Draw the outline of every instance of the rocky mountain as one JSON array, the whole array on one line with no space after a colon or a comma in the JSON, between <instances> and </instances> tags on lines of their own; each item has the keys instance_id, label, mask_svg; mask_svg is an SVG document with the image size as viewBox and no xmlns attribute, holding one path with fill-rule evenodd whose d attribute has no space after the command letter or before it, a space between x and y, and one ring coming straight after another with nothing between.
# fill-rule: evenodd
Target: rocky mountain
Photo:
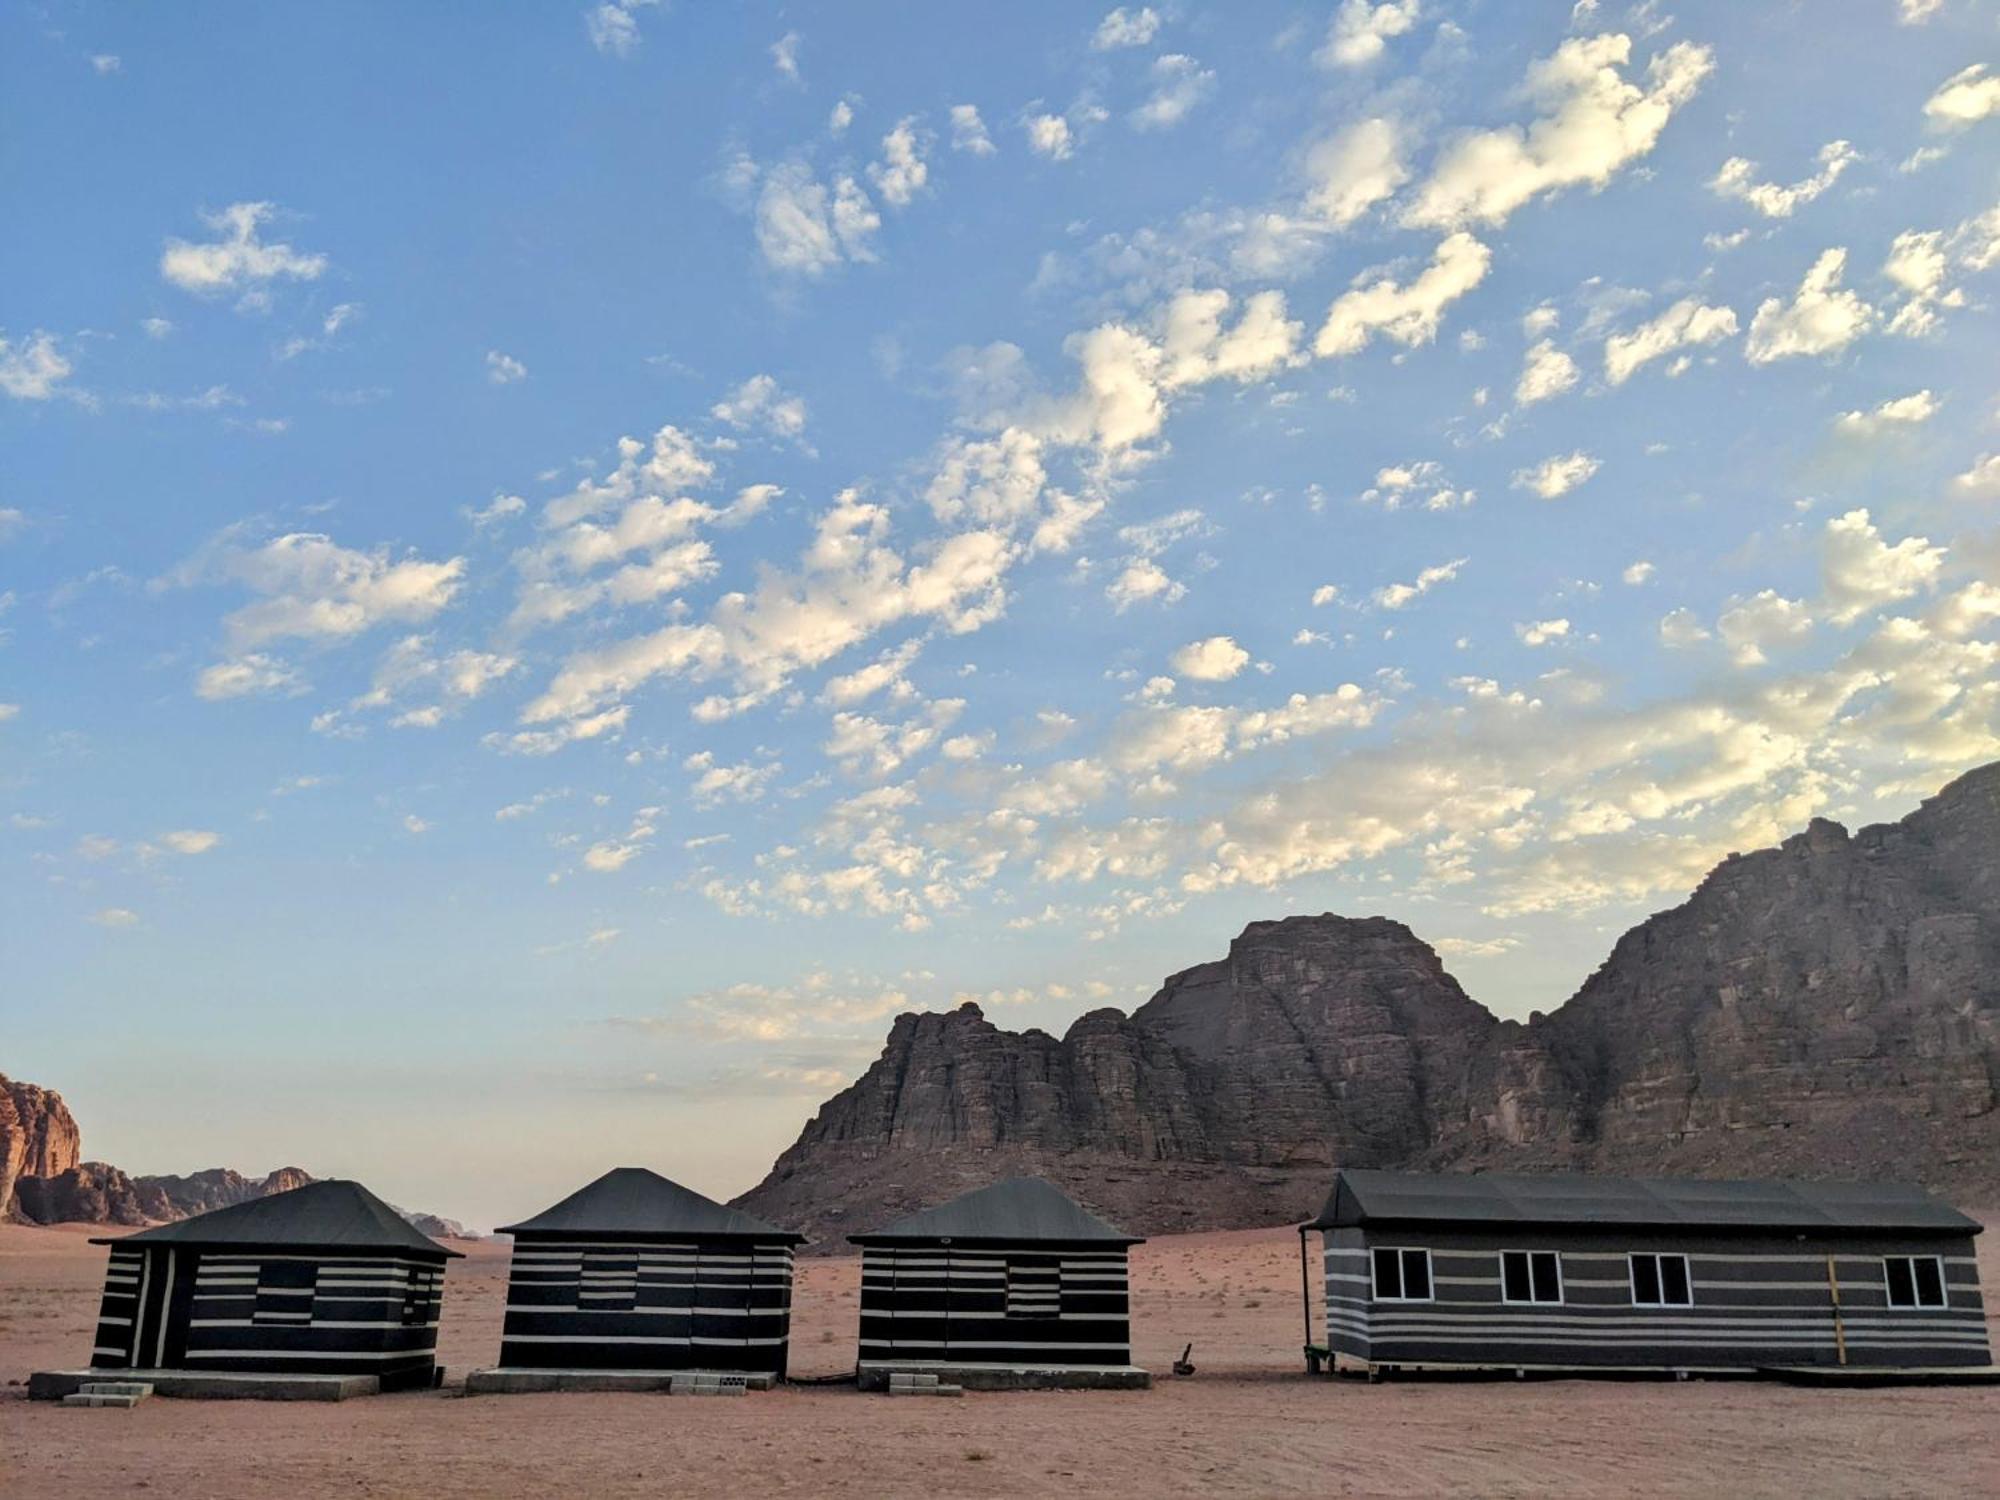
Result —
<instances>
[{"instance_id":1,"label":"rocky mountain","mask_svg":"<svg viewBox=\"0 0 2000 1500\"><path fill-rule=\"evenodd\" d=\"M1726 859L1684 903L1635 927L1568 1002L1525 1023L1499 1020L1467 996L1428 946L1397 921L1325 915L1251 924L1222 959L1175 975L1131 1017L1108 1009L1081 1016L1062 1037L998 1029L975 1008L897 1018L882 1056L859 1081L829 1101L740 1205L766 1218L831 1241L1005 1175L1047 1175L1109 1218L1141 1232L1285 1222L1315 1209L1334 1165L1553 1168L1705 1175L1911 1176L1974 1197L2000 1186L2000 763L1963 776L1900 822L1849 832L1822 819L1776 848Z\"/></svg>"},{"instance_id":2,"label":"rocky mountain","mask_svg":"<svg viewBox=\"0 0 2000 1500\"><path fill-rule=\"evenodd\" d=\"M80 1160L80 1131L59 1093L0 1077L0 1218L43 1224L75 1222L133 1226L172 1221L289 1190L313 1182L313 1176L296 1167L280 1168L259 1179L223 1167L184 1175L131 1176L109 1163ZM421 1232L439 1238L473 1238L461 1224L435 1215L398 1210Z\"/></svg>"},{"instance_id":3,"label":"rocky mountain","mask_svg":"<svg viewBox=\"0 0 2000 1500\"><path fill-rule=\"evenodd\" d=\"M46 1177L58 1175L76 1166L80 1158L80 1131L60 1095L32 1084L16 1082L0 1074L0 1218L6 1217L14 1198L15 1184L21 1176Z\"/></svg>"}]
</instances>

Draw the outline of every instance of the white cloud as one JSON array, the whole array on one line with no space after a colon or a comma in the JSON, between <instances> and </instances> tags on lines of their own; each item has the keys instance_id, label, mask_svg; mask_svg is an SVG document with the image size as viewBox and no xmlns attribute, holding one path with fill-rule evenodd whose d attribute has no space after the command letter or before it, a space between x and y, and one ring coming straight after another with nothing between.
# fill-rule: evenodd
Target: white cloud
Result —
<instances>
[{"instance_id":1,"label":"white cloud","mask_svg":"<svg viewBox=\"0 0 2000 1500\"><path fill-rule=\"evenodd\" d=\"M1120 613L1136 604L1152 600L1168 603L1176 602L1186 594L1185 586L1169 577L1158 565L1149 559L1140 558L1130 561L1123 570L1105 589L1105 595Z\"/></svg>"},{"instance_id":2,"label":"white cloud","mask_svg":"<svg viewBox=\"0 0 2000 1500\"><path fill-rule=\"evenodd\" d=\"M1447 563L1423 569L1413 582L1392 584L1377 590L1374 596L1375 603L1384 609L1399 610L1439 585L1453 580L1470 559L1460 558Z\"/></svg>"},{"instance_id":3,"label":"white cloud","mask_svg":"<svg viewBox=\"0 0 2000 1500\"><path fill-rule=\"evenodd\" d=\"M1399 126L1387 117L1365 119L1315 144L1305 153L1304 170L1307 183L1306 208L1319 220L1335 228L1346 228L1402 186L1409 178Z\"/></svg>"},{"instance_id":4,"label":"white cloud","mask_svg":"<svg viewBox=\"0 0 2000 1500\"><path fill-rule=\"evenodd\" d=\"M798 31L789 31L770 46L769 51L774 67L780 75L793 82L801 81L798 56L802 38Z\"/></svg>"},{"instance_id":5,"label":"white cloud","mask_svg":"<svg viewBox=\"0 0 2000 1500\"><path fill-rule=\"evenodd\" d=\"M1380 4L1366 0L1344 0L1331 22L1326 40L1314 57L1321 67L1358 69L1371 65L1385 55L1388 40L1405 34L1414 26L1420 11L1420 0L1383 0Z\"/></svg>"},{"instance_id":6,"label":"white cloud","mask_svg":"<svg viewBox=\"0 0 2000 1500\"><path fill-rule=\"evenodd\" d=\"M1099 23L1091 43L1092 49L1100 51L1148 45L1153 40L1161 25L1160 15L1151 6L1121 7L1109 11Z\"/></svg>"},{"instance_id":7,"label":"white cloud","mask_svg":"<svg viewBox=\"0 0 2000 1500\"><path fill-rule=\"evenodd\" d=\"M1070 125L1063 116L1044 113L1030 116L1023 122L1030 149L1035 153L1053 160L1065 160L1071 156L1074 148L1074 139Z\"/></svg>"},{"instance_id":8,"label":"white cloud","mask_svg":"<svg viewBox=\"0 0 2000 1500\"><path fill-rule=\"evenodd\" d=\"M1904 25L1920 25L1929 21L1942 8L1943 0L1898 0L1898 23Z\"/></svg>"},{"instance_id":9,"label":"white cloud","mask_svg":"<svg viewBox=\"0 0 2000 1500\"><path fill-rule=\"evenodd\" d=\"M1924 111L1927 120L1935 129L1960 130L2000 112L2000 75L1990 74L1986 64L1978 63L1967 67L1941 84L1925 103Z\"/></svg>"},{"instance_id":10,"label":"white cloud","mask_svg":"<svg viewBox=\"0 0 2000 1500\"><path fill-rule=\"evenodd\" d=\"M1249 653L1227 635L1218 635L1187 644L1173 653L1170 662L1175 671L1182 676L1200 681L1224 681L1236 676L1250 660Z\"/></svg>"},{"instance_id":11,"label":"white cloud","mask_svg":"<svg viewBox=\"0 0 2000 1500\"><path fill-rule=\"evenodd\" d=\"M89 60L94 71L100 76L108 76L122 71L122 59L116 54L92 54Z\"/></svg>"},{"instance_id":12,"label":"white cloud","mask_svg":"<svg viewBox=\"0 0 2000 1500\"><path fill-rule=\"evenodd\" d=\"M645 6L653 4L656 0L610 0L585 12L586 32L593 46L601 53L622 58L630 57L642 40L636 12Z\"/></svg>"},{"instance_id":13,"label":"white cloud","mask_svg":"<svg viewBox=\"0 0 2000 1500\"><path fill-rule=\"evenodd\" d=\"M1431 511L1453 510L1474 503L1477 497L1476 490L1456 487L1440 463L1432 459L1386 466L1377 471L1373 485L1358 497L1363 503L1379 503L1385 511L1396 511L1410 504Z\"/></svg>"},{"instance_id":14,"label":"white cloud","mask_svg":"<svg viewBox=\"0 0 2000 1500\"><path fill-rule=\"evenodd\" d=\"M141 320L141 328L149 339L162 340L174 333L175 326L171 320L157 316L150 316Z\"/></svg>"},{"instance_id":15,"label":"white cloud","mask_svg":"<svg viewBox=\"0 0 2000 1500\"><path fill-rule=\"evenodd\" d=\"M125 908L107 907L94 912L89 919L97 925L112 928L122 928L136 925L140 919L133 911Z\"/></svg>"},{"instance_id":16,"label":"white cloud","mask_svg":"<svg viewBox=\"0 0 2000 1500\"><path fill-rule=\"evenodd\" d=\"M1687 647L1710 639L1711 633L1689 608L1682 606L1672 610L1659 621L1658 633L1663 644L1673 648Z\"/></svg>"},{"instance_id":17,"label":"white cloud","mask_svg":"<svg viewBox=\"0 0 2000 1500\"><path fill-rule=\"evenodd\" d=\"M1729 648L1737 665L1747 667L1765 663L1768 651L1796 644L1812 630L1811 611L1803 603L1786 598L1767 588L1746 601L1738 602L1721 614L1715 631Z\"/></svg>"},{"instance_id":18,"label":"white cloud","mask_svg":"<svg viewBox=\"0 0 2000 1500\"><path fill-rule=\"evenodd\" d=\"M1573 359L1546 338L1528 349L1514 393L1517 404L1525 406L1548 399L1572 389L1578 383L1579 371Z\"/></svg>"},{"instance_id":19,"label":"white cloud","mask_svg":"<svg viewBox=\"0 0 2000 1500\"><path fill-rule=\"evenodd\" d=\"M744 803L760 800L764 796L769 784L783 769L776 761L762 765L718 763L712 752L704 751L689 756L683 763L683 768L697 775L689 790L697 806L711 807L725 801Z\"/></svg>"},{"instance_id":20,"label":"white cloud","mask_svg":"<svg viewBox=\"0 0 2000 1500\"><path fill-rule=\"evenodd\" d=\"M369 552L341 547L323 534L292 533L256 547L243 547L230 538L211 548L176 576L176 582L234 582L263 597L229 615L224 622L237 648L251 648L285 637L328 640L348 638L387 621L424 621L450 604L464 580L465 564L461 557L435 563L413 556L393 561L385 548Z\"/></svg>"},{"instance_id":21,"label":"white cloud","mask_svg":"<svg viewBox=\"0 0 2000 1500\"><path fill-rule=\"evenodd\" d=\"M853 121L854 113L852 103L847 99L840 99L833 107L829 114L828 123L829 133L837 137L844 134Z\"/></svg>"},{"instance_id":22,"label":"white cloud","mask_svg":"<svg viewBox=\"0 0 2000 1500\"><path fill-rule=\"evenodd\" d=\"M186 856L196 856L210 851L221 842L221 834L208 830L183 829L166 832L159 836L159 843L174 853Z\"/></svg>"},{"instance_id":23,"label":"white cloud","mask_svg":"<svg viewBox=\"0 0 2000 1500\"><path fill-rule=\"evenodd\" d=\"M1745 346L1745 356L1753 363L1767 363L1782 358L1833 354L1844 348L1873 323L1875 312L1855 292L1840 285L1846 259L1845 248L1832 248L1823 252L1806 274L1790 303L1775 297L1762 302L1753 318Z\"/></svg>"},{"instance_id":24,"label":"white cloud","mask_svg":"<svg viewBox=\"0 0 2000 1500\"><path fill-rule=\"evenodd\" d=\"M1902 600L1935 584L1944 563L1945 551L1922 537L1908 537L1892 545L1883 541L1867 510L1858 508L1827 522L1822 555L1822 588L1834 623L1849 624L1865 613Z\"/></svg>"},{"instance_id":25,"label":"white cloud","mask_svg":"<svg viewBox=\"0 0 2000 1500\"><path fill-rule=\"evenodd\" d=\"M981 156L996 154L997 148L991 139L977 107L971 104L956 104L950 108L950 121L952 129L951 149Z\"/></svg>"},{"instance_id":26,"label":"white cloud","mask_svg":"<svg viewBox=\"0 0 2000 1500\"><path fill-rule=\"evenodd\" d=\"M1154 89L1150 96L1132 112L1131 121L1135 128L1145 130L1170 128L1182 122L1213 90L1215 71L1202 68L1196 59L1182 54L1165 54L1155 59L1151 67Z\"/></svg>"},{"instance_id":27,"label":"white cloud","mask_svg":"<svg viewBox=\"0 0 2000 1500\"><path fill-rule=\"evenodd\" d=\"M1377 333L1411 348L1434 340L1444 309L1472 290L1485 278L1492 258L1487 247L1467 233L1458 231L1438 244L1430 264L1409 283L1400 284L1385 274L1365 286L1358 284L1335 300L1314 345L1321 357L1345 356L1363 351Z\"/></svg>"},{"instance_id":28,"label":"white cloud","mask_svg":"<svg viewBox=\"0 0 2000 1500\"><path fill-rule=\"evenodd\" d=\"M255 291L277 278L317 280L329 263L323 254L299 252L287 243L263 243L258 237L259 227L275 213L274 205L267 202L236 203L217 213L202 213L203 221L223 235L221 239L201 244L169 238L159 263L162 276L176 286L201 295L236 290Z\"/></svg>"},{"instance_id":29,"label":"white cloud","mask_svg":"<svg viewBox=\"0 0 2000 1500\"><path fill-rule=\"evenodd\" d=\"M883 161L869 165L868 174L884 201L895 207L907 206L926 184L929 170L922 156L927 143L917 130L915 116L902 118L882 139Z\"/></svg>"},{"instance_id":30,"label":"white cloud","mask_svg":"<svg viewBox=\"0 0 2000 1500\"><path fill-rule=\"evenodd\" d=\"M484 528L523 514L527 508L527 502L519 495L498 495L484 508L465 511L475 528Z\"/></svg>"},{"instance_id":31,"label":"white cloud","mask_svg":"<svg viewBox=\"0 0 2000 1500\"><path fill-rule=\"evenodd\" d=\"M793 161L779 164L766 174L755 207L756 238L766 264L781 272L817 276L845 261L867 262L876 259L870 241L882 222L866 192L851 176L839 175L830 187L820 182L803 162Z\"/></svg>"},{"instance_id":32,"label":"white cloud","mask_svg":"<svg viewBox=\"0 0 2000 1500\"><path fill-rule=\"evenodd\" d=\"M1472 222L1498 225L1534 197L1582 184L1602 189L1622 167L1650 152L1676 109L1692 98L1714 65L1708 48L1685 42L1675 43L1651 58L1644 88L1625 79L1618 70L1630 60L1631 42L1624 34L1565 40L1553 55L1530 66L1523 91L1543 112L1525 129L1512 126L1467 134L1445 149L1404 216L1410 224L1451 228Z\"/></svg>"},{"instance_id":33,"label":"white cloud","mask_svg":"<svg viewBox=\"0 0 2000 1500\"><path fill-rule=\"evenodd\" d=\"M737 429L760 429L790 441L799 441L803 437L807 419L807 410L803 399L784 392L774 377L760 373L749 378L730 395L711 407L711 417Z\"/></svg>"},{"instance_id":34,"label":"white cloud","mask_svg":"<svg viewBox=\"0 0 2000 1500\"><path fill-rule=\"evenodd\" d=\"M836 707L850 707L886 690L892 698L899 701L914 697L916 691L904 676L922 649L923 641L919 636L884 653L873 662L852 672L829 678L821 695L823 702Z\"/></svg>"},{"instance_id":35,"label":"white cloud","mask_svg":"<svg viewBox=\"0 0 2000 1500\"><path fill-rule=\"evenodd\" d=\"M1982 455L1966 472L1955 477L1952 482L1955 490L1968 496L2000 496L2000 453Z\"/></svg>"},{"instance_id":36,"label":"white cloud","mask_svg":"<svg viewBox=\"0 0 2000 1500\"><path fill-rule=\"evenodd\" d=\"M1860 436L1872 436L1891 428L1912 426L1926 422L1939 410L1940 404L1928 388L1909 395L1884 401L1871 410L1849 410L1836 418L1836 427L1844 432Z\"/></svg>"},{"instance_id":37,"label":"white cloud","mask_svg":"<svg viewBox=\"0 0 2000 1500\"><path fill-rule=\"evenodd\" d=\"M297 673L281 661L261 653L250 653L206 667L198 674L195 689L198 696L210 702L240 697L302 690L304 683Z\"/></svg>"},{"instance_id":38,"label":"white cloud","mask_svg":"<svg viewBox=\"0 0 2000 1500\"><path fill-rule=\"evenodd\" d=\"M1650 581L1656 570L1655 566L1651 561L1641 560L1628 565L1621 573L1621 580L1629 586L1640 586Z\"/></svg>"},{"instance_id":39,"label":"white cloud","mask_svg":"<svg viewBox=\"0 0 2000 1500\"><path fill-rule=\"evenodd\" d=\"M1718 196L1743 201L1766 218L1785 218L1826 192L1859 157L1848 141L1836 140L1824 145L1818 155L1820 171L1789 186L1753 181L1757 164L1743 157L1728 158L1709 185Z\"/></svg>"},{"instance_id":40,"label":"white cloud","mask_svg":"<svg viewBox=\"0 0 2000 1500\"><path fill-rule=\"evenodd\" d=\"M726 594L702 623L674 622L653 633L572 655L522 717L530 726L593 716L655 676L735 677L739 696L696 704L697 718L722 718L777 691L798 671L822 664L885 626L907 619L932 619L956 634L974 630L998 617L1005 605L1004 575L1018 553L1004 533L983 528L949 535L931 545L922 561L908 562L888 545L889 511L848 490L817 520L814 538L796 572L767 567L753 591Z\"/></svg>"},{"instance_id":41,"label":"white cloud","mask_svg":"<svg viewBox=\"0 0 2000 1500\"><path fill-rule=\"evenodd\" d=\"M1565 618L1555 618L1535 622L1516 624L1515 631L1520 640L1529 647L1539 647L1569 636L1572 624Z\"/></svg>"},{"instance_id":42,"label":"white cloud","mask_svg":"<svg viewBox=\"0 0 2000 1500\"><path fill-rule=\"evenodd\" d=\"M1515 471L1511 481L1515 488L1528 490L1545 500L1557 498L1573 490L1593 477L1601 466L1600 460L1579 449L1566 455L1555 455L1530 468Z\"/></svg>"},{"instance_id":43,"label":"white cloud","mask_svg":"<svg viewBox=\"0 0 2000 1500\"><path fill-rule=\"evenodd\" d=\"M65 383L73 372L72 362L60 351L53 336L39 331L17 346L0 335L0 391L15 399L40 401L64 394Z\"/></svg>"},{"instance_id":44,"label":"white cloud","mask_svg":"<svg viewBox=\"0 0 2000 1500\"><path fill-rule=\"evenodd\" d=\"M489 350L484 357L488 381L497 385L511 384L525 379L528 371L522 362L498 350Z\"/></svg>"},{"instance_id":45,"label":"white cloud","mask_svg":"<svg viewBox=\"0 0 2000 1500\"><path fill-rule=\"evenodd\" d=\"M18 717L20 713L20 704L8 702L0 702L0 723L8 722Z\"/></svg>"},{"instance_id":46,"label":"white cloud","mask_svg":"<svg viewBox=\"0 0 2000 1500\"><path fill-rule=\"evenodd\" d=\"M1704 305L1697 297L1682 298L1657 317L1628 333L1607 338L1604 351L1606 378L1614 385L1620 385L1647 362L1691 346L1707 345L1735 335L1738 327L1737 315L1729 307Z\"/></svg>"}]
</instances>

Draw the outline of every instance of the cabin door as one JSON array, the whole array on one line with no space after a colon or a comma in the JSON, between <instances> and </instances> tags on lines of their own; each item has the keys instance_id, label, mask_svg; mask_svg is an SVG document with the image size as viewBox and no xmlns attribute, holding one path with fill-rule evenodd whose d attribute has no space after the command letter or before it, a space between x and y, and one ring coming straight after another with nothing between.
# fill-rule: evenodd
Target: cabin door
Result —
<instances>
[{"instance_id":1,"label":"cabin door","mask_svg":"<svg viewBox=\"0 0 2000 1500\"><path fill-rule=\"evenodd\" d=\"M992 1252L974 1252L954 1249L949 1253L945 1359L952 1362L979 1363L994 1360L993 1347L1001 1338L1005 1313L1006 1257Z\"/></svg>"},{"instance_id":2,"label":"cabin door","mask_svg":"<svg viewBox=\"0 0 2000 1500\"><path fill-rule=\"evenodd\" d=\"M131 1366L144 1369L178 1368L185 1360L198 1253L170 1247L149 1247L145 1252L131 1342Z\"/></svg>"}]
</instances>

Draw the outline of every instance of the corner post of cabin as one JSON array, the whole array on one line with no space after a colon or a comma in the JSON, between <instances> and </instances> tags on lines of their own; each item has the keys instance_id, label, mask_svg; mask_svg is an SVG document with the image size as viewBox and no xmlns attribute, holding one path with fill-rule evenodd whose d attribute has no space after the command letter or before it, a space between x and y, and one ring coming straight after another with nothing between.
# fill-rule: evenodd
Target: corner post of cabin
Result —
<instances>
[{"instance_id":1,"label":"corner post of cabin","mask_svg":"<svg viewBox=\"0 0 2000 1500\"><path fill-rule=\"evenodd\" d=\"M1834 1334L1838 1364L1845 1366L1848 1361L1840 1288L1837 1275L1835 1253L1829 1249L1825 1257L1832 1312Z\"/></svg>"},{"instance_id":2,"label":"corner post of cabin","mask_svg":"<svg viewBox=\"0 0 2000 1500\"><path fill-rule=\"evenodd\" d=\"M1301 1284L1305 1355L1308 1374L1317 1373L1311 1350L1314 1343L1311 1307L1311 1285L1307 1244L1308 1226L1300 1225L1299 1233Z\"/></svg>"}]
</instances>

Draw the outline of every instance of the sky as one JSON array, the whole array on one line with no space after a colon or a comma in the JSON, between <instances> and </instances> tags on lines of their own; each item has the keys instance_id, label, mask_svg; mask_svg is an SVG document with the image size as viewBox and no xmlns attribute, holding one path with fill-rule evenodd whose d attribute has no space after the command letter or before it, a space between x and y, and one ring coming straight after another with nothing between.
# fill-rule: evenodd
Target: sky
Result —
<instances>
[{"instance_id":1,"label":"sky","mask_svg":"<svg viewBox=\"0 0 2000 1500\"><path fill-rule=\"evenodd\" d=\"M895 1014L977 1001L998 1025L1060 1031L1089 1009L1133 1006L1256 920L1321 910L1402 919L1498 1014L1554 1009L1636 920L1677 903L1716 861L1828 818L1897 818L1962 770L2000 756L2000 6L1966 0L1514 6L1487 0L971 7L808 4L133 6L44 0L0 10L0 1067L66 1094L92 1156L140 1173L297 1165L484 1226L539 1209L610 1165L644 1163L719 1197L747 1189L823 1100L868 1066Z\"/></svg>"}]
</instances>

